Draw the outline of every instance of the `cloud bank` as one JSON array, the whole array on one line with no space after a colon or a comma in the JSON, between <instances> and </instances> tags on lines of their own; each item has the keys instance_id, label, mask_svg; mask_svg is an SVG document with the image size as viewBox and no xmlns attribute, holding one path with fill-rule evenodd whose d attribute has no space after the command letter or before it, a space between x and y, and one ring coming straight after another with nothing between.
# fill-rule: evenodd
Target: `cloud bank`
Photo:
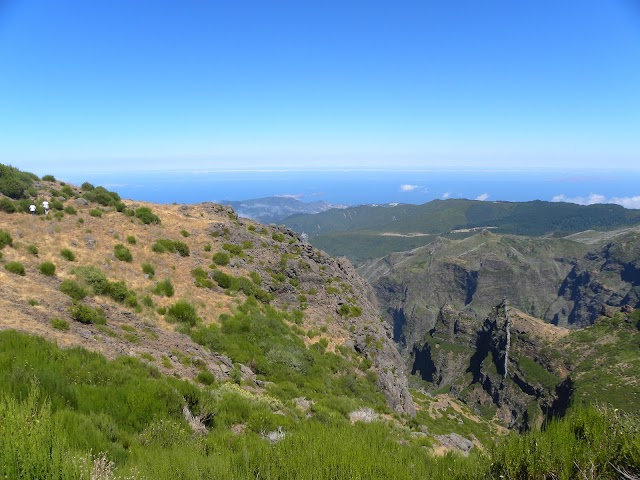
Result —
<instances>
[{"instance_id":1,"label":"cloud bank","mask_svg":"<svg viewBox=\"0 0 640 480\"><path fill-rule=\"evenodd\" d=\"M405 184L403 184L401 185L400 186L400 190L403 192L408 192L413 191L421 186L417 185Z\"/></svg>"},{"instance_id":2,"label":"cloud bank","mask_svg":"<svg viewBox=\"0 0 640 480\"><path fill-rule=\"evenodd\" d=\"M591 193L585 197L580 196L574 197L569 197L563 194L556 195L550 200L553 202L563 202L574 203L582 205L605 204L616 204L631 209L640 209L640 195L629 197L615 197L607 198L606 196L599 194Z\"/></svg>"}]
</instances>

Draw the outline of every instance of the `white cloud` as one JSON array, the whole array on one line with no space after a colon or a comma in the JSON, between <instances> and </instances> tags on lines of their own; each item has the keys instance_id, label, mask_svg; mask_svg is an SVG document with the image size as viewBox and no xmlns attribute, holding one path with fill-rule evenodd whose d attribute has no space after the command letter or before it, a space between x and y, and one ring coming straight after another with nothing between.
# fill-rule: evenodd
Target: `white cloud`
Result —
<instances>
[{"instance_id":1,"label":"white cloud","mask_svg":"<svg viewBox=\"0 0 640 480\"><path fill-rule=\"evenodd\" d=\"M419 185L403 184L401 185L400 186L400 190L403 192L409 192L414 190L420 187Z\"/></svg>"},{"instance_id":2,"label":"white cloud","mask_svg":"<svg viewBox=\"0 0 640 480\"><path fill-rule=\"evenodd\" d=\"M626 197L615 197L607 198L606 196L599 194L591 193L585 197L580 196L574 197L569 197L563 194L556 195L550 200L553 202L563 202L574 203L582 205L605 204L616 204L631 209L640 209L640 196Z\"/></svg>"},{"instance_id":3,"label":"white cloud","mask_svg":"<svg viewBox=\"0 0 640 480\"><path fill-rule=\"evenodd\" d=\"M441 198L444 199L449 199L451 197L451 193L449 192L444 192L446 193L442 194Z\"/></svg>"},{"instance_id":4,"label":"white cloud","mask_svg":"<svg viewBox=\"0 0 640 480\"><path fill-rule=\"evenodd\" d=\"M476 200L483 201L487 200L490 196L488 193L484 193L476 197Z\"/></svg>"}]
</instances>

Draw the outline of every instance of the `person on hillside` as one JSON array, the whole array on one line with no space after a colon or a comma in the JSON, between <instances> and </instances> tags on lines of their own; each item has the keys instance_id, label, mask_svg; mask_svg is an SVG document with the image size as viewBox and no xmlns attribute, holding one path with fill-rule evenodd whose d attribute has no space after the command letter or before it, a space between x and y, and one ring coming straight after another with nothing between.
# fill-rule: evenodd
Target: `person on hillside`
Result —
<instances>
[{"instance_id":1,"label":"person on hillside","mask_svg":"<svg viewBox=\"0 0 640 480\"><path fill-rule=\"evenodd\" d=\"M36 214L36 206L33 204L32 204L29 206L29 210L33 216L34 215Z\"/></svg>"},{"instance_id":2,"label":"person on hillside","mask_svg":"<svg viewBox=\"0 0 640 480\"><path fill-rule=\"evenodd\" d=\"M45 200L45 201L42 202L42 205L44 209L45 215L48 215L49 209L49 202Z\"/></svg>"}]
</instances>

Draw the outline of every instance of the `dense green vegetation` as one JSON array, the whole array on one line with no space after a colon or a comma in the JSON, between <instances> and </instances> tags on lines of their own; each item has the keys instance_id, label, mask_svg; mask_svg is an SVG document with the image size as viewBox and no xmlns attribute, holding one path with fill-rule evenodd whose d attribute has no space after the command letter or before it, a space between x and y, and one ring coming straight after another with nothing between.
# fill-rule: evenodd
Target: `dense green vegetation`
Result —
<instances>
[{"instance_id":1,"label":"dense green vegetation","mask_svg":"<svg viewBox=\"0 0 640 480\"><path fill-rule=\"evenodd\" d=\"M0 164L0 194L2 194L13 199L18 199L25 198L33 185L33 182L39 180L37 176L31 173L21 171L14 167Z\"/></svg>"},{"instance_id":2,"label":"dense green vegetation","mask_svg":"<svg viewBox=\"0 0 640 480\"><path fill-rule=\"evenodd\" d=\"M604 408L577 408L564 419L550 423L544 431L506 437L484 453L473 453L467 458L452 456L432 457L405 428L388 421L352 425L341 416L316 414L308 419L293 405L269 396L261 397L228 383L202 387L159 374L155 369L127 356L110 362L99 355L78 348L62 350L45 340L6 330L0 333L0 381L3 387L0 397L0 475L4 478L49 479L89 479L99 466L115 478L126 477L164 479L218 479L383 478L406 479L555 478L564 479L583 478L583 472L592 472L592 478L619 478L622 471L637 475L640 462L640 435L638 418ZM194 434L181 413L184 406L203 419L208 433ZM243 424L244 433L234 435L229 427Z\"/></svg>"}]
</instances>

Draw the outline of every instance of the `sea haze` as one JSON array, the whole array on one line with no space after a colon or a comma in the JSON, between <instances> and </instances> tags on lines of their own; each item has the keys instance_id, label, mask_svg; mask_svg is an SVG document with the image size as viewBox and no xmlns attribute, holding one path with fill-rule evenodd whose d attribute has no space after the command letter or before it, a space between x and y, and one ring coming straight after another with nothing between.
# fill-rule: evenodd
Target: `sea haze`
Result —
<instances>
[{"instance_id":1,"label":"sea haze","mask_svg":"<svg viewBox=\"0 0 640 480\"><path fill-rule=\"evenodd\" d=\"M163 203L196 203L206 201L241 200L273 196L292 196L306 202L322 200L328 203L352 205L383 203L408 203L421 204L437 198L462 198L486 200L519 201L561 199L578 203L619 203L632 208L640 208L640 172L551 172L425 171L352 171L225 171L203 172L139 172L92 174L69 176L64 180L78 184L88 181L96 185L102 185L117 192L124 198Z\"/></svg>"}]
</instances>

